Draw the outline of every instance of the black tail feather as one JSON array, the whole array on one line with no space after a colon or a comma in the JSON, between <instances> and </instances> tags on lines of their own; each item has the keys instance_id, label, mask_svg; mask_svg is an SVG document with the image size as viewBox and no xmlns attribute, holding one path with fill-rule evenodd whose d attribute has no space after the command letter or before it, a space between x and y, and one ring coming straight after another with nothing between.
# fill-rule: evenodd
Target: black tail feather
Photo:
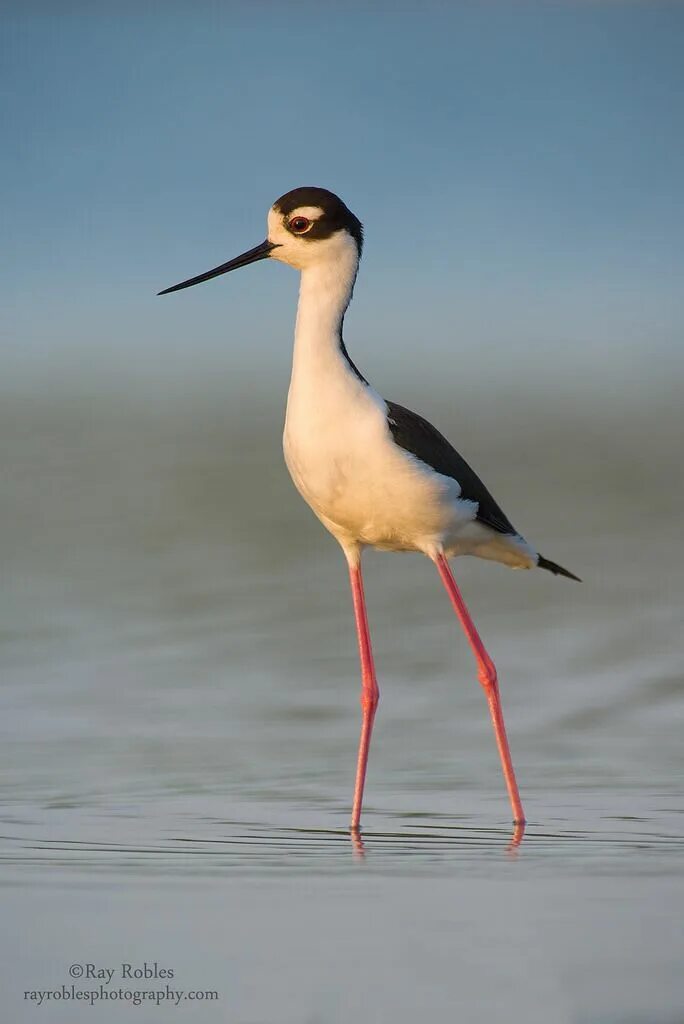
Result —
<instances>
[{"instance_id":1,"label":"black tail feather","mask_svg":"<svg viewBox=\"0 0 684 1024\"><path fill-rule=\"evenodd\" d=\"M558 564L540 555L538 557L538 567L546 570L556 575L562 576L579 582L582 582L580 578Z\"/></svg>"}]
</instances>

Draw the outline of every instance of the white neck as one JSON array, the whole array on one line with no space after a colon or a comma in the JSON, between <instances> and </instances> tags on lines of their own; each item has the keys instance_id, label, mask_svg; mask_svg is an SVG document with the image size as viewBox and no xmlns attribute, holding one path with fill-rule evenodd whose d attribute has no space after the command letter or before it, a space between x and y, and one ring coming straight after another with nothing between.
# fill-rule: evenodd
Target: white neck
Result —
<instances>
[{"instance_id":1,"label":"white neck","mask_svg":"<svg viewBox=\"0 0 684 1024\"><path fill-rule=\"evenodd\" d=\"M358 252L352 240L342 236L327 260L320 260L302 269L295 333L292 375L292 384L298 378L321 379L330 373L351 371L340 350L341 327L343 318L350 301L358 267Z\"/></svg>"}]
</instances>

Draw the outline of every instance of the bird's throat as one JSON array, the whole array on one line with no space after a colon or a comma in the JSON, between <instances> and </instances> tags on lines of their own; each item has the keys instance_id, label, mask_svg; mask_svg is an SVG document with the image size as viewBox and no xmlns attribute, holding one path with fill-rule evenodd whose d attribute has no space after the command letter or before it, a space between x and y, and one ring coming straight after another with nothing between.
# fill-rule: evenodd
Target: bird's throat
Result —
<instances>
[{"instance_id":1,"label":"bird's throat","mask_svg":"<svg viewBox=\"0 0 684 1024\"><path fill-rule=\"evenodd\" d=\"M356 252L347 251L334 261L318 263L302 270L296 323L293 359L293 381L300 376L318 375L348 369L350 365L342 341L342 327L344 316L351 299L358 266L358 256Z\"/></svg>"}]
</instances>

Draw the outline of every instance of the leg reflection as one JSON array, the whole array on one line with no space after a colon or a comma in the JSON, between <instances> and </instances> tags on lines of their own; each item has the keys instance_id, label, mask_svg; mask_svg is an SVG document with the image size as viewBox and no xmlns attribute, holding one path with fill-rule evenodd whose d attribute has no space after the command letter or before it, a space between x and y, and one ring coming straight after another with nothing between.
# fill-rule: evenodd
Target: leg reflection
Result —
<instances>
[{"instance_id":1,"label":"leg reflection","mask_svg":"<svg viewBox=\"0 0 684 1024\"><path fill-rule=\"evenodd\" d=\"M361 861L365 860L366 854L361 832L359 828L350 828L350 836L354 860Z\"/></svg>"},{"instance_id":2,"label":"leg reflection","mask_svg":"<svg viewBox=\"0 0 684 1024\"><path fill-rule=\"evenodd\" d=\"M506 852L514 856L515 856L519 847L522 842L525 832L525 822L515 822L510 841Z\"/></svg>"}]
</instances>

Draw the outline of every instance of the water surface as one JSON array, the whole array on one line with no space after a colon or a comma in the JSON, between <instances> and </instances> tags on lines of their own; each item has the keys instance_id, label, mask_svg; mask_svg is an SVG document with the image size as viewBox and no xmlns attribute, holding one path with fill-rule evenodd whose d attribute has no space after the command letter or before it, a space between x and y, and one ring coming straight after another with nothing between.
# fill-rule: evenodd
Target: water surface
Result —
<instances>
[{"instance_id":1,"label":"water surface","mask_svg":"<svg viewBox=\"0 0 684 1024\"><path fill-rule=\"evenodd\" d=\"M362 844L353 845L346 830L359 722L357 652L342 556L294 494L278 447L282 400L234 395L223 405L192 400L163 404L95 393L91 396L7 397L0 413L3 524L1 817L3 1001L11 1021L165 1019L171 1008L106 1001L33 1003L23 993L71 984L69 965L156 961L174 970L176 988L219 991L220 1001L181 1002L177 1019L245 1022L414 1021L420 1013L438 1019L573 1024L675 1024L684 1020L682 729L684 718L682 655L680 414L667 394L620 405L589 396L582 406L502 399L488 416L479 397L421 406L469 457L512 519L542 551L584 577L583 585L463 559L454 565L465 596L498 665L511 746L529 822L524 839L514 838L489 723L468 651L432 565L417 556L368 555L367 593L382 695L371 758Z\"/></svg>"}]
</instances>

